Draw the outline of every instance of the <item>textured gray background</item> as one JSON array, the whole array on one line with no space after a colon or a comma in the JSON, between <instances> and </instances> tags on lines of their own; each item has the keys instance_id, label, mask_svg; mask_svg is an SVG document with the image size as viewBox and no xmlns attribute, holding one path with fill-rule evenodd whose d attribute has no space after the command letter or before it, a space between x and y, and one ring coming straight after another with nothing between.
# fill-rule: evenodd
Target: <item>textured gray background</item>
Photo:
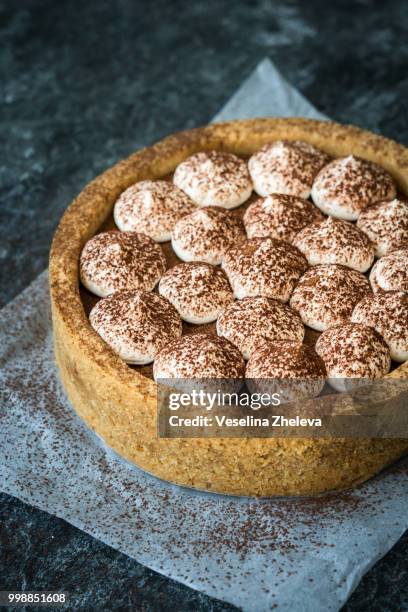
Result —
<instances>
[{"instance_id":1,"label":"textured gray background","mask_svg":"<svg viewBox=\"0 0 408 612\"><path fill-rule=\"evenodd\" d=\"M0 304L6 303L46 267L50 238L66 205L94 175L142 145L148 144L175 130L206 123L264 56L269 56L288 79L320 110L339 121L356 123L408 144L408 70L408 14L404 0L386 2L340 2L333 6L322 0L265 1L223 0L200 2L118 0L112 1L0 0L0 213L2 236L0 243ZM0 587L20 589L59 588L73 593L73 609L202 610L227 610L232 609L160 576L61 521L2 494L0 498ZM346 610L402 610L408 594L407 536L365 578L347 605Z\"/></svg>"}]
</instances>

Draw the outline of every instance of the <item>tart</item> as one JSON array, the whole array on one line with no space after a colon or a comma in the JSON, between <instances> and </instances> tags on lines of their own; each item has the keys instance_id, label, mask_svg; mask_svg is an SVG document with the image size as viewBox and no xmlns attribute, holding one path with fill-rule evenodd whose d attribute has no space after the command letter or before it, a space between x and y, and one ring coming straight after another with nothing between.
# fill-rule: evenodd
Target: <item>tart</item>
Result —
<instances>
[{"instance_id":1,"label":"tart","mask_svg":"<svg viewBox=\"0 0 408 612\"><path fill-rule=\"evenodd\" d=\"M352 155L366 159L382 167L391 175L402 194L408 195L408 151L396 143L355 127L303 119L257 119L226 123L187 131L171 136L151 147L141 150L108 170L91 182L67 209L56 231L50 255L50 281L55 353L63 385L69 398L80 417L120 455L153 475L180 485L226 494L257 496L288 495L312 495L353 486L368 479L408 451L408 439L284 438L159 438L157 434L157 389L151 365L129 366L104 342L91 326L88 316L96 301L80 284L78 269L82 248L96 233L113 230L112 215L114 204L125 190L139 181L168 179L178 165L194 154L204 151L219 151L247 159L262 148L276 141L300 141L308 143L332 159ZM180 262L168 243L161 243L169 269ZM245 210L258 197L253 193L246 202L230 212L242 217ZM408 363L394 369L388 377L408 377ZM198 326L201 333L215 333L215 323ZM183 334L197 332L197 326L183 321Z\"/></svg>"}]
</instances>

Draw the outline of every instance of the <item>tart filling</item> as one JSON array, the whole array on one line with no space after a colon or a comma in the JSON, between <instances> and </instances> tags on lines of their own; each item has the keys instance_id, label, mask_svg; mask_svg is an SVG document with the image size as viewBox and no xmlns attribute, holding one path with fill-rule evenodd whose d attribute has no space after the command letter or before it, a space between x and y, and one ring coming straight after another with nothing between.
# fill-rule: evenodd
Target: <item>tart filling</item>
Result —
<instances>
[{"instance_id":1,"label":"tart filling","mask_svg":"<svg viewBox=\"0 0 408 612\"><path fill-rule=\"evenodd\" d=\"M197 350L202 350L209 369L199 369L201 374L222 373L213 366L209 355L212 350L224 364L230 359L234 367L222 371L233 378L242 359L249 360L249 372L262 347L287 347L290 358L308 359L313 356L304 341L314 345L316 332L324 332L315 345L325 361L329 376L383 376L390 368L389 358L399 362L408 360L406 304L408 253L404 247L392 252L372 266L375 256L404 242L406 202L395 198L395 184L386 171L371 162L352 155L333 160L310 144L299 141L276 141L261 148L248 162L234 155L213 151L196 153L178 165L172 178L135 182L118 197L113 216L120 230L103 232L87 241L80 258L80 276L85 288L103 299L95 305L89 317L92 326L117 354L129 363L142 365L154 362L154 373L188 376L187 355L190 349L191 372L195 371ZM381 364L374 368L367 345L378 348ZM265 359L263 375L273 377L277 374L269 359ZM248 205L240 206L251 196L252 182L261 197L252 197ZM204 326L204 334L189 337L197 325ZM341 368L333 362L346 346ZM171 262L179 261L165 272L171 248ZM333 354L324 350L330 341ZM367 356L365 369L361 364ZM157 243L164 241L163 250Z\"/></svg>"}]
</instances>

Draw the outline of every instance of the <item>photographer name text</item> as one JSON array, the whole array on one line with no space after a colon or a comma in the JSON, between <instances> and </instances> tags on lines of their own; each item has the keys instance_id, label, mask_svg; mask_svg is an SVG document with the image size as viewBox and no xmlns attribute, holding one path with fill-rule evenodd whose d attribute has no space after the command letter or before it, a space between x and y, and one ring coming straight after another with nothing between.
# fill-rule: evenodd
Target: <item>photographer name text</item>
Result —
<instances>
[{"instance_id":1,"label":"photographer name text","mask_svg":"<svg viewBox=\"0 0 408 612\"><path fill-rule=\"evenodd\" d=\"M168 420L170 427L211 427L215 426L220 427L246 427L250 428L255 427L267 428L272 427L322 427L322 422L320 418L305 418L298 415L294 417L289 418L282 415L272 415L269 417L258 418L250 415L243 417L237 417L217 416L211 417L203 415L197 415L193 417L181 417L177 415L171 415Z\"/></svg>"}]
</instances>

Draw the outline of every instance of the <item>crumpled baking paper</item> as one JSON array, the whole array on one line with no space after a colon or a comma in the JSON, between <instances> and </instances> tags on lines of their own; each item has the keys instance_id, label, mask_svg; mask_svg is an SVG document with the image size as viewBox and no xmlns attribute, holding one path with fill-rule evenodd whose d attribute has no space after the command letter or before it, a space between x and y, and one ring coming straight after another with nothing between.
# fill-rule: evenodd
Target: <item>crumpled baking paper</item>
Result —
<instances>
[{"instance_id":1,"label":"crumpled baking paper","mask_svg":"<svg viewBox=\"0 0 408 612\"><path fill-rule=\"evenodd\" d=\"M391 548L408 527L408 465L403 463L351 492L314 499L281 499L261 500L214 495L178 487L158 480L120 458L81 422L65 397L54 364L47 276L45 271L35 282L0 312L0 394L0 489L65 520L156 571L216 598L227 601L245 610L263 611L275 606L282 611L298 610L315 612L339 610L366 571ZM286 82L268 60L264 60L217 116L217 120L241 117L276 115L294 115L322 117L301 95Z\"/></svg>"}]
</instances>

